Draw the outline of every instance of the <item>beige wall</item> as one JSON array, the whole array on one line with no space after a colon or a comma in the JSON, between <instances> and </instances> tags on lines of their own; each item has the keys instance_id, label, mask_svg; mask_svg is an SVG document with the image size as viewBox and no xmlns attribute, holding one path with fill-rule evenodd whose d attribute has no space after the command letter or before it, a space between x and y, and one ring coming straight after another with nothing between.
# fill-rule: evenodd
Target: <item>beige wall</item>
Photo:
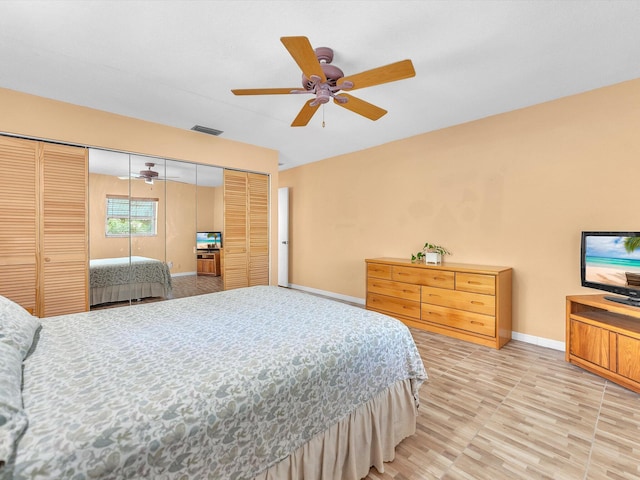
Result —
<instances>
[{"instance_id":1,"label":"beige wall","mask_svg":"<svg viewBox=\"0 0 640 480\"><path fill-rule=\"evenodd\" d=\"M171 274L190 272L196 272L195 236L197 221L197 190L199 190L195 185L171 181L165 182L166 194L166 261L172 263ZM134 255L142 254L132 250Z\"/></svg>"},{"instance_id":2,"label":"beige wall","mask_svg":"<svg viewBox=\"0 0 640 480\"><path fill-rule=\"evenodd\" d=\"M359 298L365 298L365 258L385 256L408 258L427 241L442 244L453 252L450 261L514 267L514 332L563 342L565 295L599 292L579 286L579 246L581 230L640 230L638 204L640 152L640 79L519 110L280 172L280 187L291 187L291 243L290 283Z\"/></svg>"},{"instance_id":3,"label":"beige wall","mask_svg":"<svg viewBox=\"0 0 640 480\"><path fill-rule=\"evenodd\" d=\"M271 284L277 283L277 215L278 151L232 141L221 138L153 123L5 89L0 88L0 132L29 137L141 154L269 174L271 178L270 190L271 242Z\"/></svg>"},{"instance_id":4,"label":"beige wall","mask_svg":"<svg viewBox=\"0 0 640 480\"><path fill-rule=\"evenodd\" d=\"M223 223L222 219L223 215L222 200L223 202L223 187L205 187L199 186L197 189L197 231L222 231Z\"/></svg>"}]
</instances>

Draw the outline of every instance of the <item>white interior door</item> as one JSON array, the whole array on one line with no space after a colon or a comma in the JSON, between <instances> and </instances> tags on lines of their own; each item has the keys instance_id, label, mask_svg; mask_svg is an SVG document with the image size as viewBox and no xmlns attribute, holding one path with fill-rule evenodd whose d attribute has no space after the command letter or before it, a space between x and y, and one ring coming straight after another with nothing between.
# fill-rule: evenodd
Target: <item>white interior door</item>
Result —
<instances>
[{"instance_id":1,"label":"white interior door","mask_svg":"<svg viewBox=\"0 0 640 480\"><path fill-rule=\"evenodd\" d=\"M278 189L278 286L289 287L289 280L288 276L289 268L289 187L282 187Z\"/></svg>"}]
</instances>

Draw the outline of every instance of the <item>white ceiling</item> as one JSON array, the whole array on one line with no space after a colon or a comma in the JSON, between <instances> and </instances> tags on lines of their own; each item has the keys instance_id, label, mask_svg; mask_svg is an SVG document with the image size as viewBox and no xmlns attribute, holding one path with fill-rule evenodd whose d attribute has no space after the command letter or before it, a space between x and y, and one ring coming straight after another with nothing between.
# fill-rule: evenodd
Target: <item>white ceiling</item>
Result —
<instances>
[{"instance_id":1,"label":"white ceiling","mask_svg":"<svg viewBox=\"0 0 640 480\"><path fill-rule=\"evenodd\" d=\"M222 137L278 150L283 169L399 139L640 77L640 1L600 0L403 1L319 1L140 1L0 0L0 86L185 129L198 124L224 131ZM334 63L349 75L408 58L412 60L417 74L414 78L354 91L353 95L390 111L376 123L331 103L320 108L307 127L293 128L289 126L308 97L297 95L233 96L231 88L300 87L300 71L279 38L306 35L314 47L327 46L335 49Z\"/></svg>"}]
</instances>

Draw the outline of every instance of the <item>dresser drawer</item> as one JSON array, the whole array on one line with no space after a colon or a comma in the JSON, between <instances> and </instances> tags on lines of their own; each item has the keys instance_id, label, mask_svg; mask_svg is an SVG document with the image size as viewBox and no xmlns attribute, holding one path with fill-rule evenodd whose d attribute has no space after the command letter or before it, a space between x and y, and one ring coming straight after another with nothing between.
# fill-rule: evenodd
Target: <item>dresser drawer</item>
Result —
<instances>
[{"instance_id":1,"label":"dresser drawer","mask_svg":"<svg viewBox=\"0 0 640 480\"><path fill-rule=\"evenodd\" d=\"M372 277L386 279L390 280L392 276L391 271L392 267L390 265L386 265L374 263L367 263L367 276Z\"/></svg>"},{"instance_id":2,"label":"dresser drawer","mask_svg":"<svg viewBox=\"0 0 640 480\"><path fill-rule=\"evenodd\" d=\"M392 272L392 280L423 285L435 286L440 288L453 289L455 282L455 276L454 272L429 269L394 266Z\"/></svg>"},{"instance_id":3,"label":"dresser drawer","mask_svg":"<svg viewBox=\"0 0 640 480\"><path fill-rule=\"evenodd\" d=\"M448 290L424 286L422 288L422 302L432 304L488 315L495 316L495 297L481 294L459 291Z\"/></svg>"},{"instance_id":4,"label":"dresser drawer","mask_svg":"<svg viewBox=\"0 0 640 480\"><path fill-rule=\"evenodd\" d=\"M367 292L372 293L376 293L389 296L397 297L418 302L420 301L421 290L421 286L387 280L374 278L369 278L367 284Z\"/></svg>"},{"instance_id":5,"label":"dresser drawer","mask_svg":"<svg viewBox=\"0 0 640 480\"><path fill-rule=\"evenodd\" d=\"M392 314L396 314L417 319L420 319L420 303L417 301L405 300L400 298L377 294L375 293L367 293L367 308L371 308Z\"/></svg>"},{"instance_id":6,"label":"dresser drawer","mask_svg":"<svg viewBox=\"0 0 640 480\"><path fill-rule=\"evenodd\" d=\"M468 273L456 272L455 279L455 290L491 295L495 295L495 276L491 275Z\"/></svg>"},{"instance_id":7,"label":"dresser drawer","mask_svg":"<svg viewBox=\"0 0 640 480\"><path fill-rule=\"evenodd\" d=\"M424 303L421 304L421 320L433 323L492 337L495 336L496 325L495 318L496 317L470 312Z\"/></svg>"}]
</instances>

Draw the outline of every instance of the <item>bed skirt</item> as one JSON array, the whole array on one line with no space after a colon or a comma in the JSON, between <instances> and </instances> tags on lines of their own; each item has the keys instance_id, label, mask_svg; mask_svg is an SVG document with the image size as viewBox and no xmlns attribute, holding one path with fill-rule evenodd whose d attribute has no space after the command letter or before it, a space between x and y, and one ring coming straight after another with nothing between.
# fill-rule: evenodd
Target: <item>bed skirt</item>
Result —
<instances>
[{"instance_id":1,"label":"bed skirt","mask_svg":"<svg viewBox=\"0 0 640 480\"><path fill-rule=\"evenodd\" d=\"M381 474L384 470L383 463L395 459L395 446L405 438L415 433L416 427L417 407L412 392L410 379L394 384L322 434L316 436L288 457L256 476L254 480L355 480L365 478L373 465Z\"/></svg>"},{"instance_id":2,"label":"bed skirt","mask_svg":"<svg viewBox=\"0 0 640 480\"><path fill-rule=\"evenodd\" d=\"M102 287L92 287L90 290L90 306L106 303L117 302L152 297L168 297L169 291L166 285L156 282L141 283L117 285Z\"/></svg>"}]
</instances>

